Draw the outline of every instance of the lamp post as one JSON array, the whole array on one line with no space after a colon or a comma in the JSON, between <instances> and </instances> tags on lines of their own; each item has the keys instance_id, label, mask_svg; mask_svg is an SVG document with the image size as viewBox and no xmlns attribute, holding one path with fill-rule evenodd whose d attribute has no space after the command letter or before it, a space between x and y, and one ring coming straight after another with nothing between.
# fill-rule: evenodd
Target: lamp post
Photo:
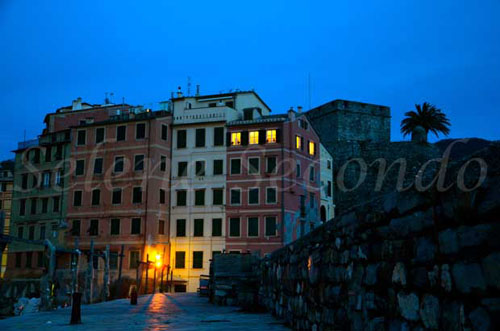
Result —
<instances>
[{"instance_id":1,"label":"lamp post","mask_svg":"<svg viewBox=\"0 0 500 331\"><path fill-rule=\"evenodd\" d=\"M159 254L157 254L156 257L156 259L154 271L154 277L153 290L153 294L155 293L156 287L156 279L157 269L162 267L161 255Z\"/></svg>"}]
</instances>

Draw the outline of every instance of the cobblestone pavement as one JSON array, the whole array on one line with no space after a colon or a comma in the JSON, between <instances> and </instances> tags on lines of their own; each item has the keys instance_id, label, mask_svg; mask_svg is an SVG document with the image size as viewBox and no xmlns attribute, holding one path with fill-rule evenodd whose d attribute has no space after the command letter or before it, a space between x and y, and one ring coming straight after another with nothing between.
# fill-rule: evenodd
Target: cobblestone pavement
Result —
<instances>
[{"instance_id":1,"label":"cobblestone pavement","mask_svg":"<svg viewBox=\"0 0 500 331\"><path fill-rule=\"evenodd\" d=\"M241 313L237 307L223 307L210 304L206 298L193 293L176 293L172 294L160 294L141 296L137 306L131 306L129 300L123 299L90 305L82 305L82 325L69 325L71 307L48 312L41 312L0 320L0 330L21 330L25 331L32 330L215 330L219 329L230 330L288 330L282 323L268 314Z\"/></svg>"}]
</instances>

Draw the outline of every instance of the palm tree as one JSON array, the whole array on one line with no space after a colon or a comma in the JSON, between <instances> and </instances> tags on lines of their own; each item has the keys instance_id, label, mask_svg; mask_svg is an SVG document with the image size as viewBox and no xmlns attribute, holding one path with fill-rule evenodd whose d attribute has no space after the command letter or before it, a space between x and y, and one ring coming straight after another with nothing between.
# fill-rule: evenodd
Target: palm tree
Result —
<instances>
[{"instance_id":1,"label":"palm tree","mask_svg":"<svg viewBox=\"0 0 500 331\"><path fill-rule=\"evenodd\" d=\"M401 131L403 136L412 135L412 141L422 141L426 142L429 131L433 133L437 136L441 133L447 136L449 134L451 123L444 113L438 108L427 102L425 102L421 105L417 104L415 105L416 111L409 111L405 113L406 118L401 121Z\"/></svg>"}]
</instances>

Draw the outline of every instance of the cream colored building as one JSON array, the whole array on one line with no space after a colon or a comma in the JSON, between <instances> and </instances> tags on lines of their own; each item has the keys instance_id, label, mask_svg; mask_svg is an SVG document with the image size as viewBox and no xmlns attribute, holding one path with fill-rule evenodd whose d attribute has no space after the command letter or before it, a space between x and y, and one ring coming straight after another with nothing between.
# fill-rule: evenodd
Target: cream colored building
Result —
<instances>
[{"instance_id":1,"label":"cream colored building","mask_svg":"<svg viewBox=\"0 0 500 331\"><path fill-rule=\"evenodd\" d=\"M175 291L182 291L185 284L187 292L194 292L198 288L200 275L208 275L211 256L225 251L226 221L225 205L226 201L226 146L227 142L225 122L242 119L246 116L259 116L269 114L270 110L255 92L237 92L216 95L184 97L180 95L172 100L173 122L170 217L170 264L173 269L173 278L176 285Z\"/></svg>"},{"instance_id":2,"label":"cream colored building","mask_svg":"<svg viewBox=\"0 0 500 331\"><path fill-rule=\"evenodd\" d=\"M333 172L332 168L333 164L333 159L331 155L321 143L320 146L320 173L321 191L320 196L321 202L320 213L320 217L322 221L326 221L330 220L335 217L335 206L333 202Z\"/></svg>"}]
</instances>

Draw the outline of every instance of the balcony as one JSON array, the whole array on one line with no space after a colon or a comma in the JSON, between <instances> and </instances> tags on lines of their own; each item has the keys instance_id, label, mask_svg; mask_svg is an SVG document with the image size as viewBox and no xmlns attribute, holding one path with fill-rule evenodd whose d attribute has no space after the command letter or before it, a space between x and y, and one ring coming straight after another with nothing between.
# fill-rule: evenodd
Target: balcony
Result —
<instances>
[{"instance_id":1,"label":"balcony","mask_svg":"<svg viewBox=\"0 0 500 331\"><path fill-rule=\"evenodd\" d=\"M18 142L18 148L19 150L24 149L26 149L30 147L37 146L39 145L39 140L37 137L36 139L26 140L27 141Z\"/></svg>"}]
</instances>

